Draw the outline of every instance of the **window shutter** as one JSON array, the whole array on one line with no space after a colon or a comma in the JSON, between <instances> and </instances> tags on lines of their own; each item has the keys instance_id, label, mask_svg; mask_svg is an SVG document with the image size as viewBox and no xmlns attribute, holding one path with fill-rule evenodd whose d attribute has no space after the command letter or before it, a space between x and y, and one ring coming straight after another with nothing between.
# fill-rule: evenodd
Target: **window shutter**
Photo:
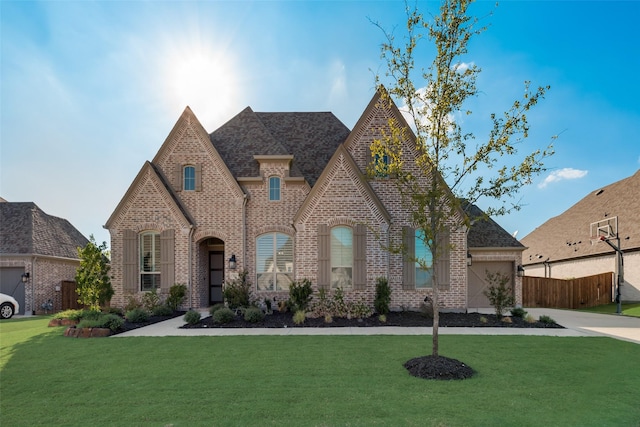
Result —
<instances>
[{"instance_id":1,"label":"window shutter","mask_svg":"<svg viewBox=\"0 0 640 427\"><path fill-rule=\"evenodd\" d=\"M414 262L415 254L415 229L405 226L403 229L403 250L404 254L403 261L403 282L402 287L406 290L410 290L415 289L415 260Z\"/></svg>"},{"instance_id":2,"label":"window shutter","mask_svg":"<svg viewBox=\"0 0 640 427\"><path fill-rule=\"evenodd\" d=\"M353 282L355 290L364 290L366 287L366 278L367 274L366 265L366 252L367 248L366 245L367 229L364 224L358 224L355 226L354 253L354 261Z\"/></svg>"},{"instance_id":3,"label":"window shutter","mask_svg":"<svg viewBox=\"0 0 640 427\"><path fill-rule=\"evenodd\" d=\"M175 234L173 229L162 231L160 238L160 270L161 290L164 292L168 292L170 287L175 283L174 265L175 257Z\"/></svg>"},{"instance_id":4,"label":"window shutter","mask_svg":"<svg viewBox=\"0 0 640 427\"><path fill-rule=\"evenodd\" d=\"M198 191L196 192L202 191L202 166L201 164L197 164L196 166L195 164L195 191Z\"/></svg>"},{"instance_id":5,"label":"window shutter","mask_svg":"<svg viewBox=\"0 0 640 427\"><path fill-rule=\"evenodd\" d=\"M138 235L132 230L124 230L123 237L123 289L125 293L135 293L138 289L138 252L137 247Z\"/></svg>"},{"instance_id":6,"label":"window shutter","mask_svg":"<svg viewBox=\"0 0 640 427\"><path fill-rule=\"evenodd\" d=\"M331 270L330 259L330 239L329 228L327 224L319 224L318 227L317 237L318 243L318 270L317 279L319 288L329 289L330 285Z\"/></svg>"},{"instance_id":7,"label":"window shutter","mask_svg":"<svg viewBox=\"0 0 640 427\"><path fill-rule=\"evenodd\" d=\"M436 276L438 283L439 289L448 289L450 285L450 235L447 229L438 234L438 258L436 262Z\"/></svg>"},{"instance_id":8,"label":"window shutter","mask_svg":"<svg viewBox=\"0 0 640 427\"><path fill-rule=\"evenodd\" d=\"M175 191L178 192L182 191L183 187L183 169L182 165L176 165L176 169L174 170L173 181L173 186Z\"/></svg>"}]
</instances>

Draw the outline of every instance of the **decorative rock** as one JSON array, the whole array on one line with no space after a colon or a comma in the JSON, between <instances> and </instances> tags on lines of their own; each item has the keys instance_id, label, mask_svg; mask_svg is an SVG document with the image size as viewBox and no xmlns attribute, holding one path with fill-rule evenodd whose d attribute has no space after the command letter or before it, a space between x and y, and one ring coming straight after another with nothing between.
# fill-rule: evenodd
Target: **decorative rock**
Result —
<instances>
[{"instance_id":1,"label":"decorative rock","mask_svg":"<svg viewBox=\"0 0 640 427\"><path fill-rule=\"evenodd\" d=\"M108 328L92 328L91 334L91 338L107 337L111 335L111 330Z\"/></svg>"},{"instance_id":2,"label":"decorative rock","mask_svg":"<svg viewBox=\"0 0 640 427\"><path fill-rule=\"evenodd\" d=\"M48 325L50 327L55 327L62 326L62 320L60 319L51 319Z\"/></svg>"}]
</instances>

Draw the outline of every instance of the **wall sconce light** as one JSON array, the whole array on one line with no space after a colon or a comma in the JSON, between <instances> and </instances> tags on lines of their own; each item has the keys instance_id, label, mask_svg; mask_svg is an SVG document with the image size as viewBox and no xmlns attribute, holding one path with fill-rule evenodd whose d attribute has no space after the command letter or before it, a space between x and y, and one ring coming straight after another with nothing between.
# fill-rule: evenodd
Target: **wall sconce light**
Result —
<instances>
[{"instance_id":1,"label":"wall sconce light","mask_svg":"<svg viewBox=\"0 0 640 427\"><path fill-rule=\"evenodd\" d=\"M232 254L228 261L229 261L229 269L231 270L235 270L236 268L236 258L235 254Z\"/></svg>"},{"instance_id":2,"label":"wall sconce light","mask_svg":"<svg viewBox=\"0 0 640 427\"><path fill-rule=\"evenodd\" d=\"M519 277L523 277L525 273L525 270L523 266L522 265L518 265L517 268L517 276Z\"/></svg>"},{"instance_id":3,"label":"wall sconce light","mask_svg":"<svg viewBox=\"0 0 640 427\"><path fill-rule=\"evenodd\" d=\"M467 266L472 266L472 256L470 252L467 252Z\"/></svg>"},{"instance_id":4,"label":"wall sconce light","mask_svg":"<svg viewBox=\"0 0 640 427\"><path fill-rule=\"evenodd\" d=\"M29 279L30 275L30 273L28 272L21 274L21 279L22 283L27 283Z\"/></svg>"}]
</instances>

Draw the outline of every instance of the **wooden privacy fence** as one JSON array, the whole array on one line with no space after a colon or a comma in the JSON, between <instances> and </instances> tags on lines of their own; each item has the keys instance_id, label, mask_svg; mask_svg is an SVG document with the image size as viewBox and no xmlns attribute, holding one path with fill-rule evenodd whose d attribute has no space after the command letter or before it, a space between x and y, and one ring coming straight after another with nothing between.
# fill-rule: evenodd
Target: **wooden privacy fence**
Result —
<instances>
[{"instance_id":1,"label":"wooden privacy fence","mask_svg":"<svg viewBox=\"0 0 640 427\"><path fill-rule=\"evenodd\" d=\"M526 276L522 277L523 293L523 306L528 307L559 308L575 309L591 307L612 302L613 288L613 273L609 272L586 277L567 280Z\"/></svg>"}]
</instances>

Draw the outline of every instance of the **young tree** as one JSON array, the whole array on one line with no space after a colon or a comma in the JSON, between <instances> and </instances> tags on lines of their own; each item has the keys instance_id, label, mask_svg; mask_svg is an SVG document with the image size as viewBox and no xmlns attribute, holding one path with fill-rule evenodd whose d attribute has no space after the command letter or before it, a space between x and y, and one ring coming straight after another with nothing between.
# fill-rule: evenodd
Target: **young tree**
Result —
<instances>
[{"instance_id":1,"label":"young tree","mask_svg":"<svg viewBox=\"0 0 640 427\"><path fill-rule=\"evenodd\" d=\"M97 246L93 235L90 235L90 240L84 248L78 248L78 252L80 260L80 265L76 271L75 280L77 284L78 302L87 306L92 310L99 311L101 306L109 301L114 293L110 280L109 273L110 267L108 263L106 241Z\"/></svg>"},{"instance_id":2,"label":"young tree","mask_svg":"<svg viewBox=\"0 0 640 427\"><path fill-rule=\"evenodd\" d=\"M372 173L390 175L395 183L412 222L421 231L420 238L431 253L433 262L428 264L425 259L414 259L422 268L431 270L433 279L433 337L432 356L438 357L439 297L439 278L435 266L438 259L451 248L444 236L451 230L469 227L472 219L465 210L479 199L496 201L496 205L484 210L487 215L500 215L519 208L519 201L512 201L519 189L532 181L532 177L544 171L543 159L553 154L552 143L542 150L536 149L524 156L518 156L518 148L528 136L527 112L543 98L549 87L530 88L529 82L525 82L523 98L514 102L503 115L490 114L491 129L484 142L476 142L474 134L463 130L461 118L472 114L467 102L479 94L475 83L480 70L475 64L463 62L470 40L487 29L479 26L479 19L467 13L472 0L442 0L439 14L428 21L416 9L405 4L407 15L407 30L403 46L397 47L395 37L377 24L387 39L382 46L382 58L386 61L387 69L384 77L391 82L383 88L381 76L375 78L381 94L381 102L391 104L393 99L397 100L408 120L389 119L389 130L371 144ZM425 40L432 42L435 49L435 57L428 68L417 71L415 64ZM414 169L407 167L404 145L410 143L416 154ZM407 248L398 243L389 249L407 256ZM389 162L375 161L385 156Z\"/></svg>"}]
</instances>

